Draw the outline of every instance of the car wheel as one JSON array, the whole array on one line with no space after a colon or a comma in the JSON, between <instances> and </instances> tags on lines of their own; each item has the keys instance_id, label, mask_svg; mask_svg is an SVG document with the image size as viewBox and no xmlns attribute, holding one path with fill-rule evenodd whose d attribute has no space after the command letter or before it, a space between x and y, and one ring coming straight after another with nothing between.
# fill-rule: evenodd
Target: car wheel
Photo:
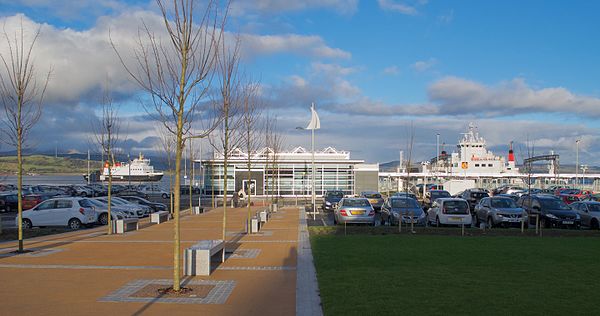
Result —
<instances>
[{"instance_id":1,"label":"car wheel","mask_svg":"<svg viewBox=\"0 0 600 316\"><path fill-rule=\"evenodd\" d=\"M598 220L594 219L593 219L590 225L590 228L593 229L599 229L599 224Z\"/></svg>"},{"instance_id":2,"label":"car wheel","mask_svg":"<svg viewBox=\"0 0 600 316\"><path fill-rule=\"evenodd\" d=\"M166 194L162 194L162 198L165 199L169 198L168 197L168 195Z\"/></svg>"},{"instance_id":3,"label":"car wheel","mask_svg":"<svg viewBox=\"0 0 600 316\"><path fill-rule=\"evenodd\" d=\"M22 228L25 229L31 229L32 227L32 222L28 219L22 219Z\"/></svg>"},{"instance_id":4,"label":"car wheel","mask_svg":"<svg viewBox=\"0 0 600 316\"><path fill-rule=\"evenodd\" d=\"M492 217L488 217L487 222L487 228L490 229L494 227L494 223Z\"/></svg>"},{"instance_id":5,"label":"car wheel","mask_svg":"<svg viewBox=\"0 0 600 316\"><path fill-rule=\"evenodd\" d=\"M104 213L100 215L99 220L98 220L100 225L107 225L108 221L108 214L106 213Z\"/></svg>"},{"instance_id":6,"label":"car wheel","mask_svg":"<svg viewBox=\"0 0 600 316\"><path fill-rule=\"evenodd\" d=\"M69 228L73 230L77 230L80 229L82 224L80 220L76 218L72 218L74 219L69 220L68 225Z\"/></svg>"},{"instance_id":7,"label":"car wheel","mask_svg":"<svg viewBox=\"0 0 600 316\"><path fill-rule=\"evenodd\" d=\"M85 197L87 197L87 193L85 192L81 192L80 196Z\"/></svg>"}]
</instances>

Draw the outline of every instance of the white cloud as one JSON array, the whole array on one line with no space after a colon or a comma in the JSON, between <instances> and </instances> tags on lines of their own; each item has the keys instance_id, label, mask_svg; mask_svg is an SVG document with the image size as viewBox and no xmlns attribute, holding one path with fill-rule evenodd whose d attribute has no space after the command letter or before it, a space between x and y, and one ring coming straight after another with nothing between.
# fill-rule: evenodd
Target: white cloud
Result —
<instances>
[{"instance_id":1,"label":"white cloud","mask_svg":"<svg viewBox=\"0 0 600 316\"><path fill-rule=\"evenodd\" d=\"M443 23L447 24L452 22L454 18L454 10L452 9L447 12L439 16L438 19L441 23Z\"/></svg>"},{"instance_id":2,"label":"white cloud","mask_svg":"<svg viewBox=\"0 0 600 316\"><path fill-rule=\"evenodd\" d=\"M556 87L536 89L529 87L523 78L518 78L492 86L488 86L466 79L454 77L446 77L432 84L429 88L428 93L431 101L439 104L441 113L452 114L477 114L486 116L499 115L515 115L527 113L564 113L575 114L585 117L600 117L600 98L578 95L562 87Z\"/></svg>"},{"instance_id":3,"label":"white cloud","mask_svg":"<svg viewBox=\"0 0 600 316\"><path fill-rule=\"evenodd\" d=\"M357 11L358 5L358 0L297 0L293 1L285 0L244 0L240 1L233 1L231 9L231 14L235 16L245 15L251 13L274 14L285 12L289 12L313 9L331 9L341 14L353 14Z\"/></svg>"},{"instance_id":4,"label":"white cloud","mask_svg":"<svg viewBox=\"0 0 600 316\"><path fill-rule=\"evenodd\" d=\"M420 72L424 72L430 69L436 65L437 64L437 60L435 58L431 58L425 61L418 61L416 62L411 66L415 71Z\"/></svg>"},{"instance_id":5,"label":"white cloud","mask_svg":"<svg viewBox=\"0 0 600 316\"><path fill-rule=\"evenodd\" d=\"M392 0L378 0L378 3L381 9L383 10L396 12L407 15L418 15L417 5L424 5L428 2L423 0L415 1L411 1L415 4L406 4L407 1L400 2Z\"/></svg>"},{"instance_id":6,"label":"white cloud","mask_svg":"<svg viewBox=\"0 0 600 316\"><path fill-rule=\"evenodd\" d=\"M327 46L325 42L321 37L312 35L307 36L295 34L277 35L266 35L242 34L241 37L244 55L251 57L257 55L263 55L279 53L290 53L314 57L337 59L350 59L352 54L340 49Z\"/></svg>"},{"instance_id":7,"label":"white cloud","mask_svg":"<svg viewBox=\"0 0 600 316\"><path fill-rule=\"evenodd\" d=\"M383 70L383 72L384 74L389 75L397 75L401 72L400 71L398 67L399 66L394 65L387 67Z\"/></svg>"}]
</instances>

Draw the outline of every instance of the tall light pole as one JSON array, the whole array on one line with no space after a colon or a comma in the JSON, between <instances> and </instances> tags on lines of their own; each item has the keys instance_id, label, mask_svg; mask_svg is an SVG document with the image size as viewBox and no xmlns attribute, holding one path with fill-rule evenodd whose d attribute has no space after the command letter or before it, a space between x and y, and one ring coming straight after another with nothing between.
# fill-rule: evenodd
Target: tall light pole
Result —
<instances>
[{"instance_id":1,"label":"tall light pole","mask_svg":"<svg viewBox=\"0 0 600 316\"><path fill-rule=\"evenodd\" d=\"M576 142L576 171L575 184L575 188L579 187L578 186L578 181L579 163L579 147L580 139L577 139Z\"/></svg>"},{"instance_id":2,"label":"tall light pole","mask_svg":"<svg viewBox=\"0 0 600 316\"><path fill-rule=\"evenodd\" d=\"M313 220L316 220L316 178L315 155L314 143L315 135L315 130L320 128L320 121L316 111L314 103L311 103L311 120L306 128L296 128L299 129L307 129L311 130L311 141L312 163L312 202L313 216Z\"/></svg>"},{"instance_id":3,"label":"tall light pole","mask_svg":"<svg viewBox=\"0 0 600 316\"><path fill-rule=\"evenodd\" d=\"M130 155L128 152L128 188L131 189L131 162Z\"/></svg>"}]
</instances>

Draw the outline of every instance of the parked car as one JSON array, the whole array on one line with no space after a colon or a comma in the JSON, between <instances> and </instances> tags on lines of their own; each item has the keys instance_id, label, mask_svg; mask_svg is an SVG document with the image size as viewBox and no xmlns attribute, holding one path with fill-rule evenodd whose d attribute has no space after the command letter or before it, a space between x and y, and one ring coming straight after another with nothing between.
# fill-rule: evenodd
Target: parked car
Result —
<instances>
[{"instance_id":1,"label":"parked car","mask_svg":"<svg viewBox=\"0 0 600 316\"><path fill-rule=\"evenodd\" d=\"M107 225L108 221L108 205L96 199L89 199L90 203L92 204L93 208L96 213L96 223L102 225ZM115 220L127 218L133 217L132 218L138 217L137 216L134 211L129 210L121 208L117 206L111 206L111 220Z\"/></svg>"},{"instance_id":2,"label":"parked car","mask_svg":"<svg viewBox=\"0 0 600 316\"><path fill-rule=\"evenodd\" d=\"M472 217L470 213L468 202L466 200L458 198L438 198L433 202L431 207L427 213L427 220L432 226L453 225L472 225Z\"/></svg>"},{"instance_id":3,"label":"parked car","mask_svg":"<svg viewBox=\"0 0 600 316\"><path fill-rule=\"evenodd\" d=\"M475 207L479 202L482 199L489 196L488 192L481 189L468 189L464 191L463 191L462 195L459 197L465 200L469 203L470 210L473 215Z\"/></svg>"},{"instance_id":4,"label":"parked car","mask_svg":"<svg viewBox=\"0 0 600 316\"><path fill-rule=\"evenodd\" d=\"M4 205L3 210L4 212L8 212L17 211L18 205L18 198L16 193L4 193L0 194L0 200L2 200Z\"/></svg>"},{"instance_id":5,"label":"parked car","mask_svg":"<svg viewBox=\"0 0 600 316\"><path fill-rule=\"evenodd\" d=\"M145 196L145 198L154 197L160 197L164 199L168 199L169 197L169 193L156 184L149 184L145 185L141 185L137 188L139 192L143 193Z\"/></svg>"},{"instance_id":6,"label":"parked car","mask_svg":"<svg viewBox=\"0 0 600 316\"><path fill-rule=\"evenodd\" d=\"M337 204L344 196L344 191L334 190L332 191L327 191L325 194L322 206L323 211L333 211L337 205Z\"/></svg>"},{"instance_id":7,"label":"parked car","mask_svg":"<svg viewBox=\"0 0 600 316\"><path fill-rule=\"evenodd\" d=\"M412 223L419 225L426 225L426 216L421 206L416 199L405 197L389 197L383 205L380 213L382 225L386 223L390 225L398 225L400 222L408 224Z\"/></svg>"},{"instance_id":8,"label":"parked car","mask_svg":"<svg viewBox=\"0 0 600 316\"><path fill-rule=\"evenodd\" d=\"M129 202L129 203L142 205L149 206L154 212L163 211L167 211L167 207L166 205L162 203L152 202L140 197L136 196L118 196L121 198Z\"/></svg>"},{"instance_id":9,"label":"parked car","mask_svg":"<svg viewBox=\"0 0 600 316\"><path fill-rule=\"evenodd\" d=\"M561 194L557 196L567 204L572 204L572 203L580 201L580 198L577 196L575 195Z\"/></svg>"},{"instance_id":10,"label":"parked car","mask_svg":"<svg viewBox=\"0 0 600 316\"><path fill-rule=\"evenodd\" d=\"M423 201L423 206L424 204L425 209L427 209L431 207L433 202L434 201L439 198L447 198L451 197L450 193L448 191L442 190L431 190L427 192Z\"/></svg>"},{"instance_id":11,"label":"parked car","mask_svg":"<svg viewBox=\"0 0 600 316\"><path fill-rule=\"evenodd\" d=\"M27 210L32 208L43 201L42 196L35 194L31 194L23 197L22 206L23 204L23 210Z\"/></svg>"},{"instance_id":12,"label":"parked car","mask_svg":"<svg viewBox=\"0 0 600 316\"><path fill-rule=\"evenodd\" d=\"M576 202L570 205L572 209L576 211L580 215L581 221L581 225L589 227L592 229L600 229L600 202L594 201L583 201L581 202Z\"/></svg>"},{"instance_id":13,"label":"parked car","mask_svg":"<svg viewBox=\"0 0 600 316\"><path fill-rule=\"evenodd\" d=\"M503 197L506 197L511 199L515 201L516 202L518 201L520 197L516 195L512 194L500 194L496 195L493 196Z\"/></svg>"},{"instance_id":14,"label":"parked car","mask_svg":"<svg viewBox=\"0 0 600 316\"><path fill-rule=\"evenodd\" d=\"M379 192L371 191L364 191L366 192L361 192L361 197L368 199L375 211L380 210L383 204L384 200L382 196Z\"/></svg>"},{"instance_id":15,"label":"parked car","mask_svg":"<svg viewBox=\"0 0 600 316\"><path fill-rule=\"evenodd\" d=\"M85 197L93 197L94 195L94 190L90 187L83 186L79 186L76 185L71 187L72 191L73 189L73 195L75 195Z\"/></svg>"},{"instance_id":16,"label":"parked car","mask_svg":"<svg viewBox=\"0 0 600 316\"><path fill-rule=\"evenodd\" d=\"M111 198L116 202L125 207L131 207L135 209L139 209L143 210L144 214L144 216L148 216L152 213L153 209L149 206L143 204L137 203L133 203L120 197L116 196Z\"/></svg>"},{"instance_id":17,"label":"parked car","mask_svg":"<svg viewBox=\"0 0 600 316\"><path fill-rule=\"evenodd\" d=\"M39 204L35 207L22 213L23 217L22 224L24 229L28 229L35 226L66 226L74 230L80 229L82 225L89 225L95 223L96 219L96 214L92 207L92 205L86 198L70 197L63 198L55 198L47 200ZM14 221L18 226L18 217Z\"/></svg>"},{"instance_id":18,"label":"parked car","mask_svg":"<svg viewBox=\"0 0 600 316\"><path fill-rule=\"evenodd\" d=\"M417 196L413 193L409 192L397 192L393 194L392 197L406 197L411 198L417 200Z\"/></svg>"},{"instance_id":19,"label":"parked car","mask_svg":"<svg viewBox=\"0 0 600 316\"><path fill-rule=\"evenodd\" d=\"M526 210L529 216L530 224L534 219L534 215L538 215L540 218L540 225L543 227L568 227L579 228L581 224L580 215L569 207L564 201L554 196L541 194L536 195L522 196L516 204Z\"/></svg>"},{"instance_id":20,"label":"parked car","mask_svg":"<svg viewBox=\"0 0 600 316\"><path fill-rule=\"evenodd\" d=\"M334 224L345 223L359 223L375 225L375 211L367 198L345 198L341 199L334 211Z\"/></svg>"},{"instance_id":21,"label":"parked car","mask_svg":"<svg viewBox=\"0 0 600 316\"><path fill-rule=\"evenodd\" d=\"M600 193L595 193L590 195L589 195L584 198L583 200L586 201L600 201Z\"/></svg>"},{"instance_id":22,"label":"parked car","mask_svg":"<svg viewBox=\"0 0 600 316\"><path fill-rule=\"evenodd\" d=\"M478 227L480 222L486 223L487 227L490 228L498 226L508 226L512 225L516 226L520 226L522 221L524 221L527 228L528 218L527 214L523 208L517 206L514 200L508 197L497 196L493 197L488 197L481 199L474 209L474 225Z\"/></svg>"},{"instance_id":23,"label":"parked car","mask_svg":"<svg viewBox=\"0 0 600 316\"><path fill-rule=\"evenodd\" d=\"M121 201L116 200L116 197L111 197L111 207L116 207L133 212L136 217L141 218L145 216L146 214L145 210L139 207L132 205L124 203ZM106 197L99 197L95 199L104 203L104 204L108 204L108 198Z\"/></svg>"}]
</instances>

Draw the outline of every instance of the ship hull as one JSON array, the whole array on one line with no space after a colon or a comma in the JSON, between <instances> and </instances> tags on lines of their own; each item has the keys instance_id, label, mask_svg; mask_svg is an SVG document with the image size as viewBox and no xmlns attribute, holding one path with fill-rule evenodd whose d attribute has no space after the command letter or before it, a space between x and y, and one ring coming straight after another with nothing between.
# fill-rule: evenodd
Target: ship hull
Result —
<instances>
[{"instance_id":1,"label":"ship hull","mask_svg":"<svg viewBox=\"0 0 600 316\"><path fill-rule=\"evenodd\" d=\"M161 180L164 174L153 174L151 175L113 175L112 177L114 182L157 182ZM96 178L92 175L92 181L108 181L108 176L102 175ZM87 175L83 175L84 179L87 180Z\"/></svg>"}]
</instances>

